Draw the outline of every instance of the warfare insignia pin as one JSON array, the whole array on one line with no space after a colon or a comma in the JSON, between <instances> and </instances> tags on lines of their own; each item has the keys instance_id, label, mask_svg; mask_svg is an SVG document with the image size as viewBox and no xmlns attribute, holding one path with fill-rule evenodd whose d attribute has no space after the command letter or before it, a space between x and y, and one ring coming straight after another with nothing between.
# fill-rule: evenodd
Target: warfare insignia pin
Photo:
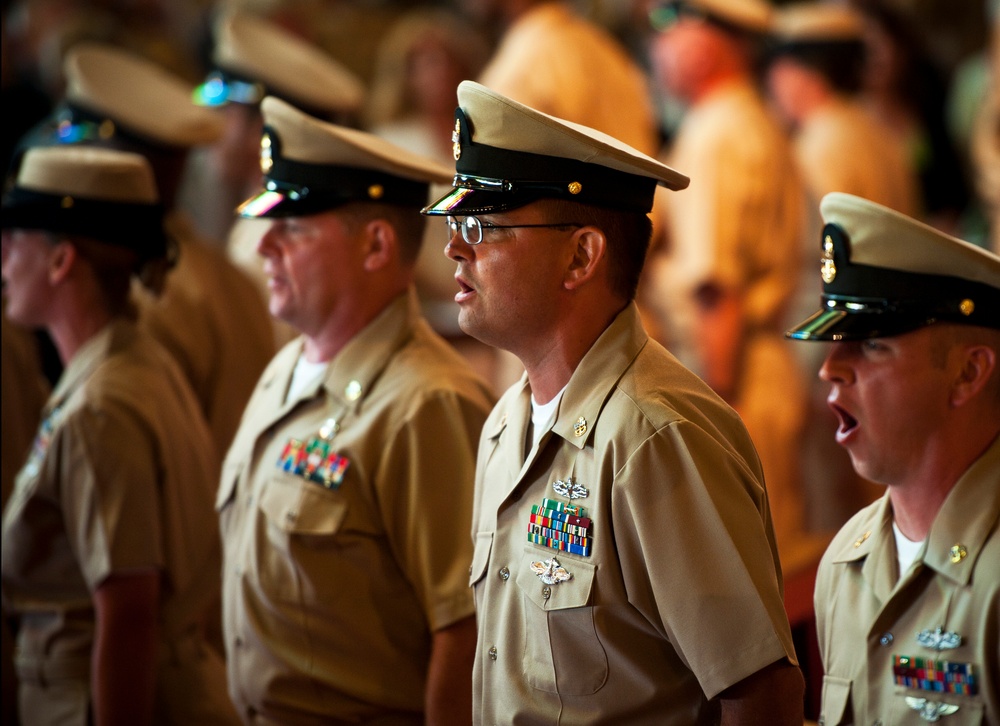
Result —
<instances>
[{"instance_id":1,"label":"warfare insignia pin","mask_svg":"<svg viewBox=\"0 0 1000 726\"><path fill-rule=\"evenodd\" d=\"M918 642L925 647L940 651L941 650L957 648L961 642L961 636L956 632L945 632L940 626L935 630L925 629L916 636Z\"/></svg>"},{"instance_id":2,"label":"warfare insignia pin","mask_svg":"<svg viewBox=\"0 0 1000 726\"><path fill-rule=\"evenodd\" d=\"M831 236L827 235L824 241L824 248L821 259L821 275L823 282L828 284L833 282L836 277L837 271L834 260L834 244Z\"/></svg>"},{"instance_id":3,"label":"warfare insignia pin","mask_svg":"<svg viewBox=\"0 0 1000 726\"><path fill-rule=\"evenodd\" d=\"M532 562L530 566L532 571L537 575L542 582L548 585L555 585L572 578L572 574L568 572L565 568L561 566L556 557L553 557L543 562Z\"/></svg>"},{"instance_id":4,"label":"warfare insignia pin","mask_svg":"<svg viewBox=\"0 0 1000 726\"><path fill-rule=\"evenodd\" d=\"M919 716L924 720L930 722L937 722L941 716L945 716L953 714L958 711L960 707L954 704L949 704L932 701L926 698L920 698L908 696L905 699L906 704L912 709L918 712Z\"/></svg>"},{"instance_id":5,"label":"warfare insignia pin","mask_svg":"<svg viewBox=\"0 0 1000 726\"><path fill-rule=\"evenodd\" d=\"M567 497L572 500L576 499L585 498L589 495L589 490L571 477L565 481L561 480L557 480L553 482L553 490L558 494Z\"/></svg>"},{"instance_id":6,"label":"warfare insignia pin","mask_svg":"<svg viewBox=\"0 0 1000 726\"><path fill-rule=\"evenodd\" d=\"M460 120L456 118L455 127L451 135L453 156L456 161L460 159L462 151L461 148L461 142L460 138L461 128Z\"/></svg>"}]
</instances>

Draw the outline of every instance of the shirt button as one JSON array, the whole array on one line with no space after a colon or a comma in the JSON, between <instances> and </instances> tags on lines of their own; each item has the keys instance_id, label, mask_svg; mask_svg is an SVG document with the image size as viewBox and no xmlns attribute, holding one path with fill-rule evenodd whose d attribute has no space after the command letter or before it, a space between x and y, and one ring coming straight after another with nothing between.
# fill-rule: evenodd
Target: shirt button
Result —
<instances>
[{"instance_id":1,"label":"shirt button","mask_svg":"<svg viewBox=\"0 0 1000 726\"><path fill-rule=\"evenodd\" d=\"M542 598L546 600L550 598L551 592L551 588L547 586L545 586L542 590Z\"/></svg>"},{"instance_id":2,"label":"shirt button","mask_svg":"<svg viewBox=\"0 0 1000 726\"><path fill-rule=\"evenodd\" d=\"M234 641L236 647L242 647L243 645L243 640L241 637L237 636Z\"/></svg>"},{"instance_id":3,"label":"shirt button","mask_svg":"<svg viewBox=\"0 0 1000 726\"><path fill-rule=\"evenodd\" d=\"M498 574L499 578L503 581L507 581L510 576L510 570L505 566L500 569Z\"/></svg>"},{"instance_id":4,"label":"shirt button","mask_svg":"<svg viewBox=\"0 0 1000 726\"><path fill-rule=\"evenodd\" d=\"M489 658L493 661L496 661L498 653L495 646L491 646L488 651Z\"/></svg>"},{"instance_id":5,"label":"shirt button","mask_svg":"<svg viewBox=\"0 0 1000 726\"><path fill-rule=\"evenodd\" d=\"M885 646L890 646L894 639L894 637L891 632L886 632L880 637L879 641L880 645Z\"/></svg>"}]
</instances>

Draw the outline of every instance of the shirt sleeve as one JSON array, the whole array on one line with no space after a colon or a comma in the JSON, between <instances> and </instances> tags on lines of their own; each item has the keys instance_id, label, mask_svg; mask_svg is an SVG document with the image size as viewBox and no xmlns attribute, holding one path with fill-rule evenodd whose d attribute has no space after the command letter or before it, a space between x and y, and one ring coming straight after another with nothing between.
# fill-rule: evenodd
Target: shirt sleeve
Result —
<instances>
[{"instance_id":1,"label":"shirt sleeve","mask_svg":"<svg viewBox=\"0 0 1000 726\"><path fill-rule=\"evenodd\" d=\"M779 565L770 526L766 492L741 460L692 423L671 423L644 442L615 477L614 524L629 599L668 640L710 698L770 664L784 658L797 662L783 605Z\"/></svg>"},{"instance_id":2,"label":"shirt sleeve","mask_svg":"<svg viewBox=\"0 0 1000 726\"><path fill-rule=\"evenodd\" d=\"M480 432L488 412L477 403L451 391L440 391L421 397L389 441L382 455L377 479L385 526L393 553L421 601L431 630L438 630L474 613L473 592L468 585L468 572L472 557L472 544L469 537L475 470L475 454Z\"/></svg>"},{"instance_id":3,"label":"shirt sleeve","mask_svg":"<svg viewBox=\"0 0 1000 726\"><path fill-rule=\"evenodd\" d=\"M74 413L66 423L61 438L61 477L66 530L80 568L89 589L94 592L109 575L116 572L164 567L158 483L159 466L149 424L123 408L107 405L98 410L86 407Z\"/></svg>"}]
</instances>

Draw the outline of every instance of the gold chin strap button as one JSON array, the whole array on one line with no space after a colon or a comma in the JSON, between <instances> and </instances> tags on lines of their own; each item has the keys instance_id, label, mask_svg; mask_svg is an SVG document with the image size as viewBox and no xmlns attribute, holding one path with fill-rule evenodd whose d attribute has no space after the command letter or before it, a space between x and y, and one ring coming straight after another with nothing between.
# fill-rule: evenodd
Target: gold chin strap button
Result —
<instances>
[{"instance_id":1,"label":"gold chin strap button","mask_svg":"<svg viewBox=\"0 0 1000 726\"><path fill-rule=\"evenodd\" d=\"M576 181L572 181L574 182L569 183L567 188L570 194L574 195L579 194L582 190L582 184Z\"/></svg>"},{"instance_id":2,"label":"gold chin strap button","mask_svg":"<svg viewBox=\"0 0 1000 726\"><path fill-rule=\"evenodd\" d=\"M975 303L970 299L963 299L959 306L960 311L963 315L968 316L974 312L975 308Z\"/></svg>"}]
</instances>

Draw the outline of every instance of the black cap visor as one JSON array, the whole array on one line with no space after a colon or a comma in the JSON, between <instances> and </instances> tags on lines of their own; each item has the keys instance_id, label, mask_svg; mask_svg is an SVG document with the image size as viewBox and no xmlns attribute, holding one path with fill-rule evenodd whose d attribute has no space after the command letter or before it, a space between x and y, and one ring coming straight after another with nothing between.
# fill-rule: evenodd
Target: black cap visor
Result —
<instances>
[{"instance_id":1,"label":"black cap visor","mask_svg":"<svg viewBox=\"0 0 1000 726\"><path fill-rule=\"evenodd\" d=\"M813 341L836 341L863 340L879 337L887 337L906 333L934 322L934 318L918 315L897 314L883 310L868 309L862 312L852 312L840 307L818 311L801 323L786 332L785 336L790 339Z\"/></svg>"},{"instance_id":2,"label":"black cap visor","mask_svg":"<svg viewBox=\"0 0 1000 726\"><path fill-rule=\"evenodd\" d=\"M168 256L169 247L163 224L164 211L161 205L107 201L44 193L15 187L4 196L0 222L3 229L27 229L42 230L58 234L77 235L133 250L145 261Z\"/></svg>"}]
</instances>

